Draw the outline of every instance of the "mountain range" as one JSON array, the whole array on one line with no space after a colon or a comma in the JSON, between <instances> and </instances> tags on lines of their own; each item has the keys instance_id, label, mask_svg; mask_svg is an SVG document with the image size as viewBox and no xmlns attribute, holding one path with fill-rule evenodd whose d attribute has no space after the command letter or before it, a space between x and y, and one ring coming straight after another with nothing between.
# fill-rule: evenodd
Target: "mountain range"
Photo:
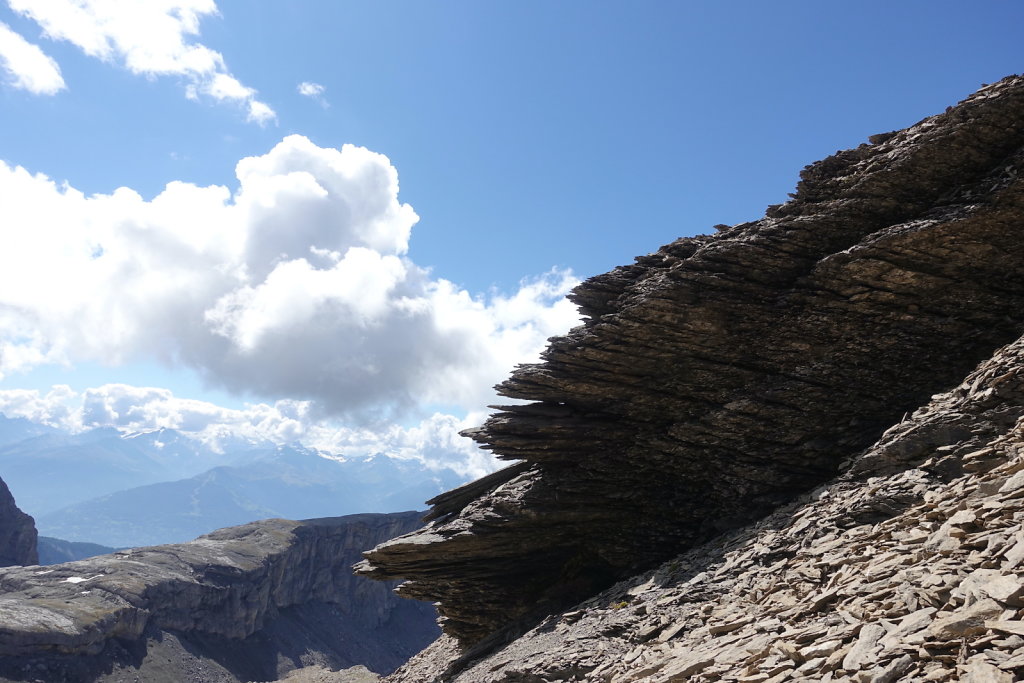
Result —
<instances>
[{"instance_id":1,"label":"mountain range","mask_svg":"<svg viewBox=\"0 0 1024 683\"><path fill-rule=\"evenodd\" d=\"M179 431L168 429L128 434L107 427L71 434L21 418L0 417L0 473L8 483L21 509L34 516L41 535L72 541L123 547L183 542L218 528L274 517L302 519L366 512L386 512L422 508L425 500L464 481L452 470L430 470L418 461L396 459L380 453L360 458L339 459L302 446L237 441L215 450Z\"/></svg>"}]
</instances>

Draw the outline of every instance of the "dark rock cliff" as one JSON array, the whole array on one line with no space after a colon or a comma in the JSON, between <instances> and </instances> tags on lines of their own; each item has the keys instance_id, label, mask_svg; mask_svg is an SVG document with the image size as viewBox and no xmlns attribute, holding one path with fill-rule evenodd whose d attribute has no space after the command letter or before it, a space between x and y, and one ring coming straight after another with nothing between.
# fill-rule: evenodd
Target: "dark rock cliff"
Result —
<instances>
[{"instance_id":1,"label":"dark rock cliff","mask_svg":"<svg viewBox=\"0 0 1024 683\"><path fill-rule=\"evenodd\" d=\"M0 680L108 681L135 675L149 682L274 680L291 669L312 664L340 667L361 664L386 674L437 636L433 607L399 599L389 587L353 576L349 568L365 549L419 526L420 512L390 514L369 514L301 521L267 520L216 531L188 543L127 550L79 561L45 567L14 567L0 570Z\"/></svg>"},{"instance_id":2,"label":"dark rock cliff","mask_svg":"<svg viewBox=\"0 0 1024 683\"><path fill-rule=\"evenodd\" d=\"M33 565L38 563L37 546L37 531L32 517L20 510L6 484L0 478L0 567L16 565Z\"/></svg>"},{"instance_id":3,"label":"dark rock cliff","mask_svg":"<svg viewBox=\"0 0 1024 683\"><path fill-rule=\"evenodd\" d=\"M791 201L770 208L760 221L730 227L712 236L681 239L629 265L585 281L571 296L586 317L585 324L552 341L540 364L519 367L499 388L502 394L528 403L504 407L470 436L516 465L433 500L427 528L376 547L358 569L369 577L406 580L398 591L408 597L439 602L443 631L471 657L504 642L559 609L760 517L833 477L853 458L934 394L955 385L997 349L1021 336L1024 325L1024 77L1010 77L907 129L882 135L805 168ZM890 464L916 456L893 447Z\"/></svg>"}]
</instances>

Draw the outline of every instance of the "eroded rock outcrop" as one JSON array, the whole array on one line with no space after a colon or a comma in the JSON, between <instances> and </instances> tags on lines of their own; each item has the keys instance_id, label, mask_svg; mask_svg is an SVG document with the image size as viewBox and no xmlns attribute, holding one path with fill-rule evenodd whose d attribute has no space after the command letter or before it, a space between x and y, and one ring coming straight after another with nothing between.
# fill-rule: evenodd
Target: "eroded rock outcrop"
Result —
<instances>
[{"instance_id":1,"label":"eroded rock outcrop","mask_svg":"<svg viewBox=\"0 0 1024 683\"><path fill-rule=\"evenodd\" d=\"M37 532L33 518L19 509L7 485L0 478L0 567L16 565L32 565L38 563L37 546Z\"/></svg>"},{"instance_id":2,"label":"eroded rock outcrop","mask_svg":"<svg viewBox=\"0 0 1024 683\"><path fill-rule=\"evenodd\" d=\"M877 514L891 516L920 497L942 468L916 482L912 464L945 448L951 458L1005 430L1018 417L1015 408L977 434L943 415L920 427L918 438L880 443L869 455L857 456L936 393L954 386L1000 347L1020 337L1024 323L1024 78L1012 77L985 88L946 112L805 168L792 201L771 208L761 220L724 229L716 235L682 239L626 266L584 282L572 295L587 319L584 325L552 341L541 365L522 366L499 388L504 395L532 403L505 407L471 435L500 457L521 463L434 500L428 527L375 548L358 570L375 578L403 578L402 595L439 602L446 639L432 650L438 658L464 657L447 675L550 614L643 570L761 517L832 478L857 457L861 473L897 473L900 504L888 512L884 500ZM551 680L527 669L464 680ZM706 601L710 594L678 587L671 600ZM703 546L684 561L709 565L715 546ZM619 626L604 624L599 638L618 637ZM597 641L579 645L598 659ZM683 621L673 637L694 627Z\"/></svg>"},{"instance_id":3,"label":"eroded rock outcrop","mask_svg":"<svg viewBox=\"0 0 1024 683\"><path fill-rule=\"evenodd\" d=\"M288 670L310 664L338 667L364 664L380 672L388 672L437 636L432 607L399 599L388 587L353 576L349 568L364 549L420 526L420 512L371 514L301 521L267 520L216 531L189 543L133 549L79 561L48 566L14 567L0 570L0 680L107 681L133 676L149 682L274 680Z\"/></svg>"},{"instance_id":4,"label":"eroded rock outcrop","mask_svg":"<svg viewBox=\"0 0 1024 683\"><path fill-rule=\"evenodd\" d=\"M445 680L466 683L556 680L616 682L735 681L758 683L811 680L860 681L986 681L1005 683L1024 678L1024 383L1024 340L1017 340L983 363L954 390L939 395L886 432L878 442L855 458L844 474L745 529L721 536L548 619L512 643L474 661L472 650L463 660L456 642L448 635L388 680L399 683Z\"/></svg>"}]
</instances>

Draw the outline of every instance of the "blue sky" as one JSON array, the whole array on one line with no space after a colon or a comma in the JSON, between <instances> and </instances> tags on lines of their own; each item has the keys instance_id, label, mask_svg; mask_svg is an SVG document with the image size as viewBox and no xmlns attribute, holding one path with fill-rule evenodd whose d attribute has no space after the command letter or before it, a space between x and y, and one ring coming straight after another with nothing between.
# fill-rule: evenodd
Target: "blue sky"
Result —
<instances>
[{"instance_id":1,"label":"blue sky","mask_svg":"<svg viewBox=\"0 0 1024 683\"><path fill-rule=\"evenodd\" d=\"M176 401L188 398L244 413L252 405L278 406L306 437L327 422L373 432L415 427L437 410L459 423L480 419L491 385L573 322L572 310L558 300L572 282L624 263L673 239L760 217L766 205L784 201L805 164L940 111L984 84L1022 70L1024 6L1017 2L539 2L343 2L336 0L164 0L157 2L81 0L0 2L0 161L54 181L46 191L39 176L0 184L0 248L9 259L0 297L0 391L7 391L6 411L44 419L60 403L65 421L88 400L102 403L111 422L126 428L173 422ZM59 86L42 73L26 74L25 42L59 68ZM330 196L311 200L313 190L281 185L307 169ZM175 397L154 408L151 393L98 388L109 383L166 389ZM44 398L53 383L68 384L73 393ZM236 164L250 158L247 186L236 177ZM353 213L361 194L379 215Z\"/></svg>"}]
</instances>

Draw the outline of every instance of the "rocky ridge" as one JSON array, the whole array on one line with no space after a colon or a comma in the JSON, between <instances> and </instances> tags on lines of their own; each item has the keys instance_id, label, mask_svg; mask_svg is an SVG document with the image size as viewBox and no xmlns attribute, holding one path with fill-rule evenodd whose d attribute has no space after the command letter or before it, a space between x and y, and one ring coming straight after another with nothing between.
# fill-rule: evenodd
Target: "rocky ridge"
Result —
<instances>
[{"instance_id":1,"label":"rocky ridge","mask_svg":"<svg viewBox=\"0 0 1024 683\"><path fill-rule=\"evenodd\" d=\"M337 666L367 665L381 672L388 672L437 636L432 607L398 599L387 586L358 579L348 569L363 549L419 526L420 512L354 515L297 522L275 519L215 531L189 543L133 549L59 565L12 567L0 570L0 680L67 680L222 681L275 680L287 671L310 664Z\"/></svg>"},{"instance_id":2,"label":"rocky ridge","mask_svg":"<svg viewBox=\"0 0 1024 683\"><path fill-rule=\"evenodd\" d=\"M37 547L37 533L33 518L19 509L7 485L0 478L0 567L35 564L38 562Z\"/></svg>"},{"instance_id":3,"label":"rocky ridge","mask_svg":"<svg viewBox=\"0 0 1024 683\"><path fill-rule=\"evenodd\" d=\"M546 620L515 641L474 662L472 651L460 662L458 644L448 635L388 680L401 683L441 680L480 683L519 681L730 681L757 683L807 680L866 681L1014 681L1024 675L1024 339L997 352L955 389L938 396L892 429L851 463L845 474L749 527L715 539Z\"/></svg>"},{"instance_id":4,"label":"rocky ridge","mask_svg":"<svg viewBox=\"0 0 1024 683\"><path fill-rule=\"evenodd\" d=\"M958 675L998 681L1017 671L1020 574L1016 557L1021 518L1011 481L1024 466L1017 456L1019 338L1024 329L1024 181L1024 77L1010 77L905 130L878 136L805 169L792 201L770 208L762 220L723 229L716 235L682 239L630 265L588 280L573 293L587 323L552 342L541 364L520 367L499 390L532 403L504 407L472 436L501 457L520 463L433 500L427 528L376 547L357 570L375 578L406 578L398 591L409 597L438 601L445 636L389 681L710 680L777 681L789 679L940 680ZM958 632L944 628L960 618L972 623Z\"/></svg>"}]
</instances>

